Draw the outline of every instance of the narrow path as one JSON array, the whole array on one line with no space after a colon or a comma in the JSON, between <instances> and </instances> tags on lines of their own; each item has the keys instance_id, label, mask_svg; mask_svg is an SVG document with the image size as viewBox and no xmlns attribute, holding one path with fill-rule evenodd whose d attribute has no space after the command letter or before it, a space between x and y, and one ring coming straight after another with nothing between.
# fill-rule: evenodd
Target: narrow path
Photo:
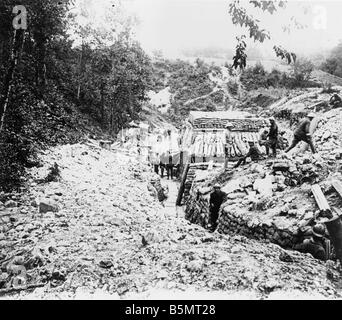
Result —
<instances>
[{"instance_id":1,"label":"narrow path","mask_svg":"<svg viewBox=\"0 0 342 320\"><path fill-rule=\"evenodd\" d=\"M161 180L161 182L164 186L168 186L169 191L168 198L164 203L165 207L163 208L163 212L166 218L171 217L182 217L184 213L182 207L177 207L176 205L177 195L178 197L179 184L180 183L175 180L168 180L164 178L164 179Z\"/></svg>"}]
</instances>

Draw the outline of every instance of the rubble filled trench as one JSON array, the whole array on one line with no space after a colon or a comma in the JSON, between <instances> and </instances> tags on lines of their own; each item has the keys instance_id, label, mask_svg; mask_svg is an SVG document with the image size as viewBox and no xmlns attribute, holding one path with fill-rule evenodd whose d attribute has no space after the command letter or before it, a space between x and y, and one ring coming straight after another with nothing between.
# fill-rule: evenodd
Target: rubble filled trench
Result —
<instances>
[{"instance_id":1,"label":"rubble filled trench","mask_svg":"<svg viewBox=\"0 0 342 320\"><path fill-rule=\"evenodd\" d=\"M331 206L341 208L342 201L333 189L332 181L342 181L341 170L342 166L342 128L342 109L334 109L317 115L316 124L317 128L313 136L318 153L313 155L302 143L287 156L280 156L276 158L248 164L237 169L203 178L201 172L197 171L198 178L192 178L186 209L186 218L190 221L206 228L209 223L209 199L213 183L218 182L222 185L222 189L227 195L227 200L222 204L218 226L218 232L225 234L239 234L258 240L266 240L291 250L294 244L302 242L306 228L317 222L323 221L325 217L321 216L311 190L312 184L317 184L321 187Z\"/></svg>"},{"instance_id":2,"label":"rubble filled trench","mask_svg":"<svg viewBox=\"0 0 342 320\"><path fill-rule=\"evenodd\" d=\"M186 202L185 217L191 222L207 228L210 222L209 200L213 185L217 182L222 185L222 189L227 195L227 199L221 206L217 231L231 236L240 235L263 242L276 244L291 251L294 245L309 237L311 228L316 223L323 223L326 219L323 213L319 211L312 192L312 187L315 183L321 188L331 207L341 208L342 200L332 185L337 181L342 182L342 151L341 128L342 114L342 109L334 109L318 114L315 123L317 127L313 137L318 152L313 156L305 144L301 144L288 155L280 155L275 159L270 159L254 163L250 163L235 170L222 171L218 173L205 176L198 170L191 179L191 188ZM331 238L326 230L326 239ZM331 257L334 258L334 250Z\"/></svg>"},{"instance_id":3,"label":"rubble filled trench","mask_svg":"<svg viewBox=\"0 0 342 320\"><path fill-rule=\"evenodd\" d=\"M12 195L10 199L1 199L0 208L1 227L0 234L0 296L7 299L83 299L208 298L224 299L339 298L339 269L333 262L325 263L313 259L310 255L286 251L277 245L261 241L256 241L240 235L213 234L181 217L163 214L164 208L148 189L148 183L153 175L150 168L135 157L99 148L97 141L90 141L86 144L60 146L46 151L41 157L44 167L31 169L32 178L29 182L30 192L24 195ZM61 171L61 181L40 184L35 181L48 175L48 170L56 161Z\"/></svg>"}]
</instances>

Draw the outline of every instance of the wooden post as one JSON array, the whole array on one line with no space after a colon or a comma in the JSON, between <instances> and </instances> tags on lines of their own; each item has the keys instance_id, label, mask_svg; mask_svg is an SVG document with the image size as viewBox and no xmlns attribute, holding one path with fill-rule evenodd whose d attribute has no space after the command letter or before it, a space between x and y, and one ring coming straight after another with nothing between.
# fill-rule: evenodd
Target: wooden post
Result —
<instances>
[{"instance_id":1,"label":"wooden post","mask_svg":"<svg viewBox=\"0 0 342 320\"><path fill-rule=\"evenodd\" d=\"M334 188L340 196L342 199L342 184L338 181L333 181L332 185L333 185Z\"/></svg>"},{"instance_id":2,"label":"wooden post","mask_svg":"<svg viewBox=\"0 0 342 320\"><path fill-rule=\"evenodd\" d=\"M342 264L342 226L341 217L339 216L325 222L325 224L327 228L332 241L332 243L335 249L336 255L336 256L340 261Z\"/></svg>"},{"instance_id":3,"label":"wooden post","mask_svg":"<svg viewBox=\"0 0 342 320\"><path fill-rule=\"evenodd\" d=\"M179 172L182 173L184 168L183 169L184 163L184 153L182 150L180 153L180 167Z\"/></svg>"},{"instance_id":4,"label":"wooden post","mask_svg":"<svg viewBox=\"0 0 342 320\"><path fill-rule=\"evenodd\" d=\"M330 218L332 218L331 209L320 187L318 184L314 184L311 189L314 196L317 204L320 210L325 213L330 213Z\"/></svg>"},{"instance_id":5,"label":"wooden post","mask_svg":"<svg viewBox=\"0 0 342 320\"><path fill-rule=\"evenodd\" d=\"M190 164L188 163L187 163L183 172L181 183L178 194L177 200L176 202L176 206L181 206L183 196L185 188L185 185L188 173L190 168Z\"/></svg>"}]
</instances>

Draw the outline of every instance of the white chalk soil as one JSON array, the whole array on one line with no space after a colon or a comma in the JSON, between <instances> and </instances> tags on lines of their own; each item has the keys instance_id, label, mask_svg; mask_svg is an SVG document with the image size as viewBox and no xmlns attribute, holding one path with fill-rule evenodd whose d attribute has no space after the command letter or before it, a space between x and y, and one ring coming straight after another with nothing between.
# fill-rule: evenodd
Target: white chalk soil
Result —
<instances>
[{"instance_id":1,"label":"white chalk soil","mask_svg":"<svg viewBox=\"0 0 342 320\"><path fill-rule=\"evenodd\" d=\"M162 180L169 188L169 197L164 207L152 197L147 187L151 173L147 165L138 162L136 158L119 152L100 149L96 140L87 144L59 146L48 151L41 157L45 167L32 169L34 178L46 177L47 169L56 161L61 169L61 181L44 184L37 184L31 180L30 193L23 197L16 208L2 208L0 214L7 229L6 236L0 239L2 261L21 255L25 261L27 286L41 286L31 290L7 290L13 287L13 276L2 269L0 279L6 279L0 293L4 299L279 299L310 299L339 298L340 294L335 281L338 277L336 264L317 261L308 254L286 251L277 245L253 240L240 236L226 236L208 231L185 220L182 210L177 212L174 204L178 190L177 182ZM47 200L54 203L57 208L55 212L40 213L37 204Z\"/></svg>"}]
</instances>

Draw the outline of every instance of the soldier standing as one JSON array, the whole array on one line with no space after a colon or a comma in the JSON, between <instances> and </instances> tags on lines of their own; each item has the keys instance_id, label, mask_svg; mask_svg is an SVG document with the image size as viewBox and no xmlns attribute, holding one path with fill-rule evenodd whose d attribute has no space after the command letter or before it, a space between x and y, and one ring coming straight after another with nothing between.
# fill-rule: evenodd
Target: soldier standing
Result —
<instances>
[{"instance_id":1,"label":"soldier standing","mask_svg":"<svg viewBox=\"0 0 342 320\"><path fill-rule=\"evenodd\" d=\"M231 151L233 147L234 140L233 139L232 131L233 125L230 123L229 122L226 126L225 135L225 170L228 166L228 163L229 159L231 156Z\"/></svg>"},{"instance_id":2,"label":"soldier standing","mask_svg":"<svg viewBox=\"0 0 342 320\"><path fill-rule=\"evenodd\" d=\"M297 128L294 132L294 138L290 147L284 152L287 153L291 150L301 141L308 143L311 149L312 153L316 153L315 147L314 147L312 139L310 132L310 126L312 119L316 116L312 113L309 113L306 118L302 120L299 124Z\"/></svg>"},{"instance_id":3,"label":"soldier standing","mask_svg":"<svg viewBox=\"0 0 342 320\"><path fill-rule=\"evenodd\" d=\"M278 125L277 125L274 117L271 117L269 120L271 124L268 136L269 139L268 140L269 146L271 149L273 153L273 155L275 158L277 153L278 137Z\"/></svg>"},{"instance_id":4,"label":"soldier standing","mask_svg":"<svg viewBox=\"0 0 342 320\"><path fill-rule=\"evenodd\" d=\"M213 188L214 189L212 193L210 195L210 229L213 233L216 230L217 226L217 222L219 215L219 211L222 203L225 201L226 197L226 193L222 191L221 192L221 188L219 184L215 184Z\"/></svg>"}]
</instances>

